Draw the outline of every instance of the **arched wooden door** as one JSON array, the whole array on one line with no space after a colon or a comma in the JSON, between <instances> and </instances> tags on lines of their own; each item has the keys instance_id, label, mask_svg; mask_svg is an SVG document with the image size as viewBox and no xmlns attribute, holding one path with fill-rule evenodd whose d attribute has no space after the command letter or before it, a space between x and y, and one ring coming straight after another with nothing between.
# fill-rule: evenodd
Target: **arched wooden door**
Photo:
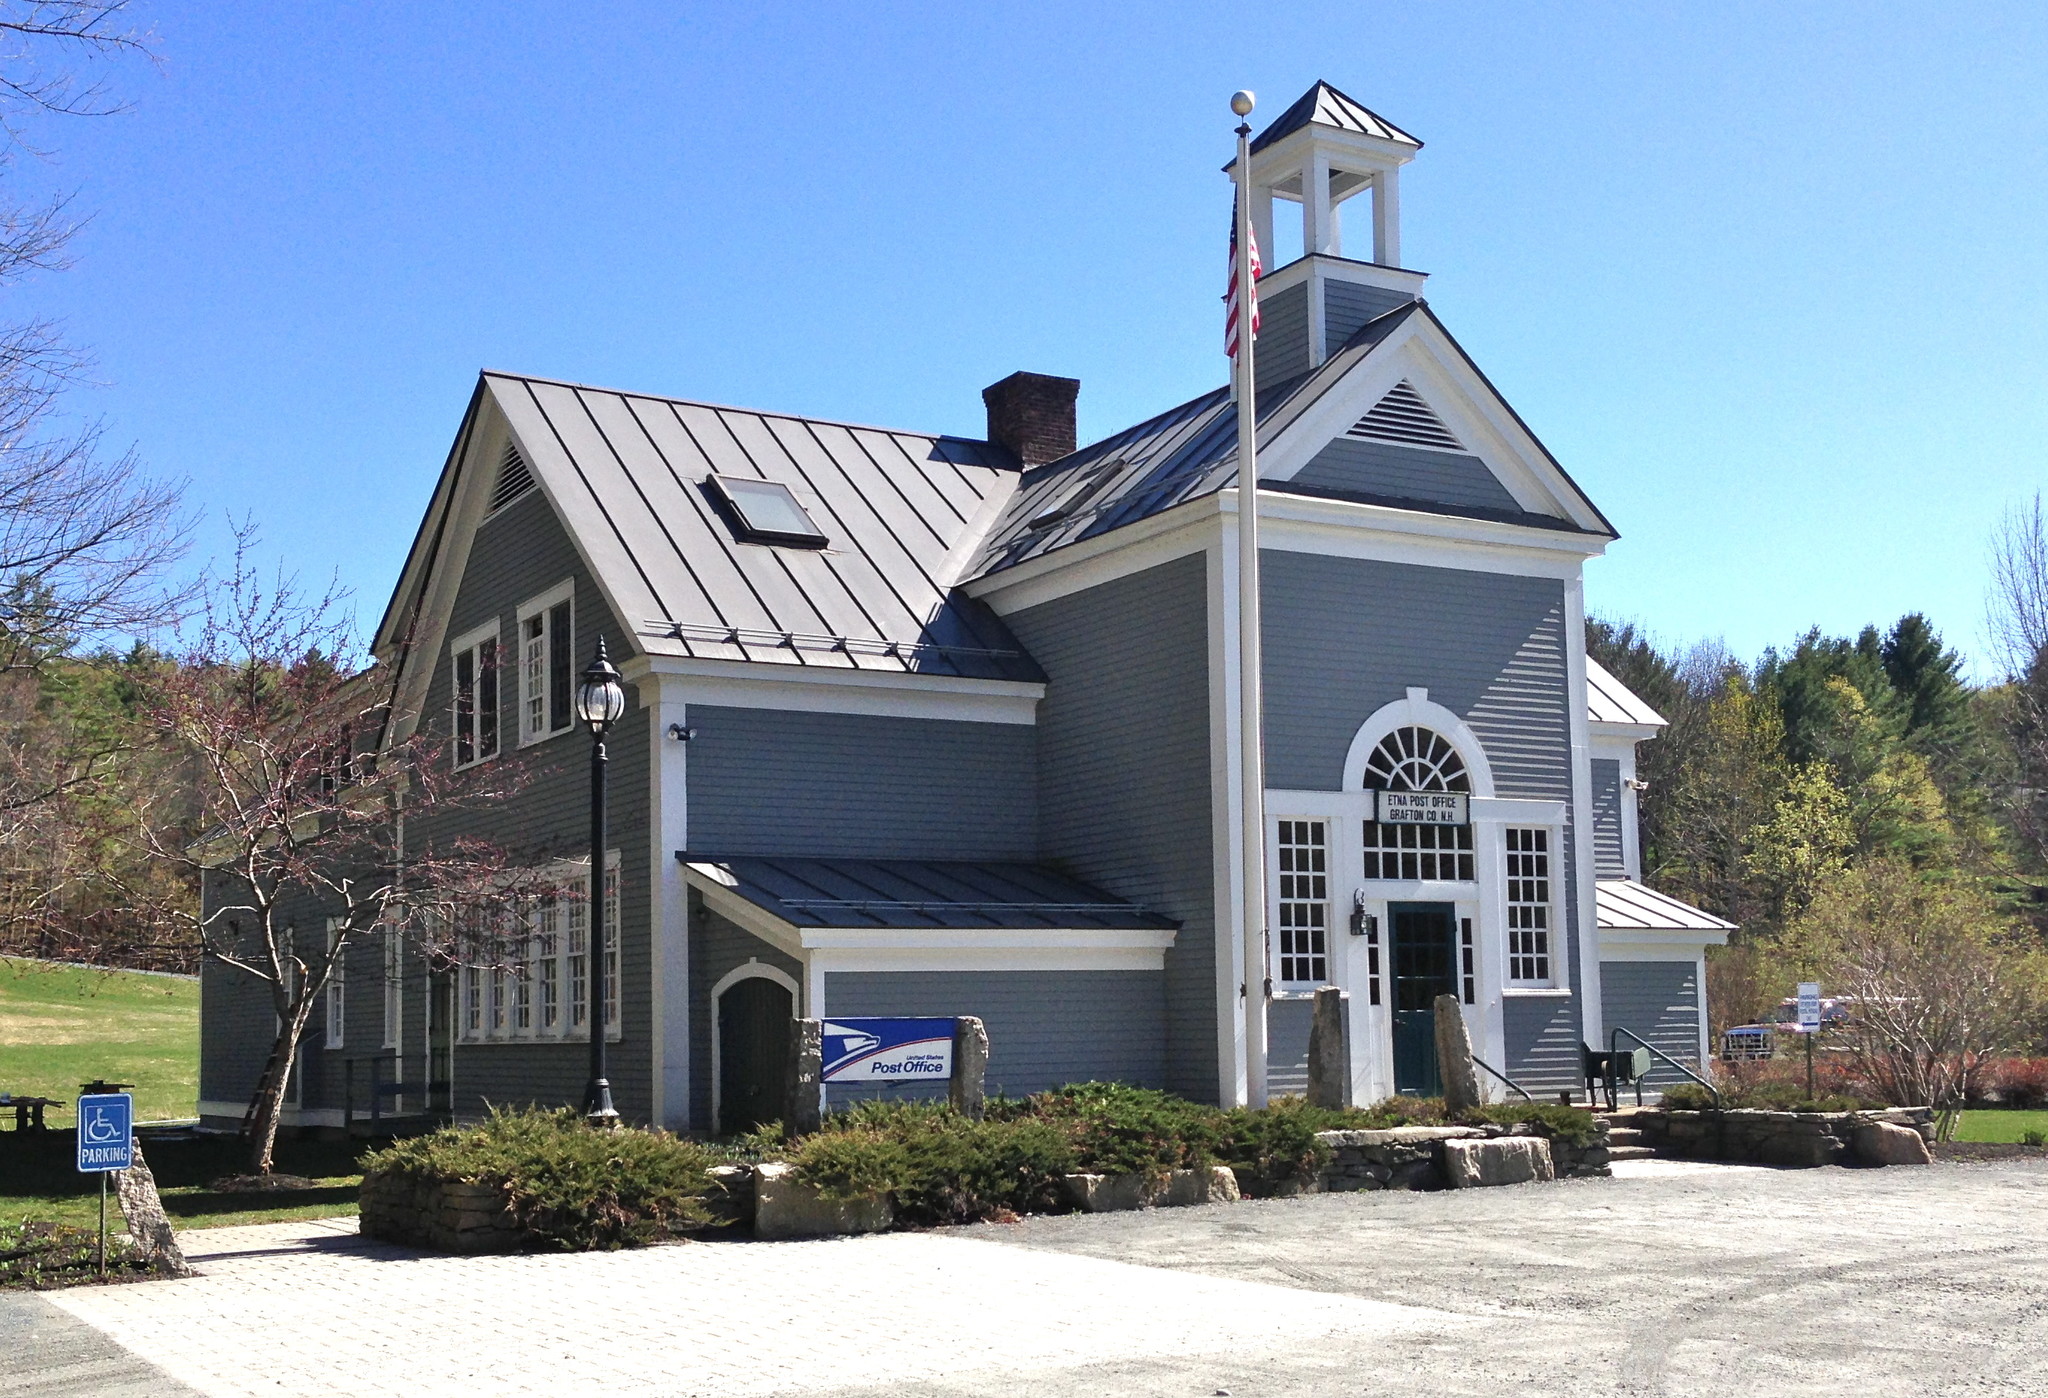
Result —
<instances>
[{"instance_id":1,"label":"arched wooden door","mask_svg":"<svg viewBox=\"0 0 2048 1398\"><path fill-rule=\"evenodd\" d=\"M783 1097L787 1080L793 1000L788 988L764 976L750 976L729 986L720 997L718 1014L720 1103L718 1128L722 1135L747 1131L785 1116Z\"/></svg>"}]
</instances>

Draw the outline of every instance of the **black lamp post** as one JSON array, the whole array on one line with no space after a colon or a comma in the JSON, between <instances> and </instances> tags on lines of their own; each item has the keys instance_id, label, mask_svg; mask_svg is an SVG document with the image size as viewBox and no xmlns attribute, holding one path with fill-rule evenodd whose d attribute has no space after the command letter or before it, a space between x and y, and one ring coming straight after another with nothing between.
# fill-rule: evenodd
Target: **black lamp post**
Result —
<instances>
[{"instance_id":1,"label":"black lamp post","mask_svg":"<svg viewBox=\"0 0 2048 1398\"><path fill-rule=\"evenodd\" d=\"M583 673L576 695L577 713L593 734L591 777L591 855L587 921L588 927L590 1077L584 1104L587 1121L596 1128L616 1127L619 1116L612 1102L607 1072L605 947L607 900L605 896L607 833L606 800L607 760L605 734L624 713L626 700L618 671L609 662L601 635L592 661Z\"/></svg>"}]
</instances>

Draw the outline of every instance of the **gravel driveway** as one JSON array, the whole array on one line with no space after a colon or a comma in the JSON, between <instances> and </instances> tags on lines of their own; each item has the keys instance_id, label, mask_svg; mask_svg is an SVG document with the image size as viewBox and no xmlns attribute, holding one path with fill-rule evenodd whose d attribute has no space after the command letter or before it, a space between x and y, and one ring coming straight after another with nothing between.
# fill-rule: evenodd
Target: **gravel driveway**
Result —
<instances>
[{"instance_id":1,"label":"gravel driveway","mask_svg":"<svg viewBox=\"0 0 2048 1398\"><path fill-rule=\"evenodd\" d=\"M831 1394L838 1398L1073 1395L1643 1394L2048 1393L2048 1166L2038 1162L1942 1165L1924 1169L1783 1171L1643 1162L1632 1177L1437 1195L1341 1195L811 1243L719 1243L575 1257L436 1259L360 1242L346 1225L280 1225L191 1236L207 1275L193 1281L0 1298L0 1395L128 1392L230 1394Z\"/></svg>"}]
</instances>

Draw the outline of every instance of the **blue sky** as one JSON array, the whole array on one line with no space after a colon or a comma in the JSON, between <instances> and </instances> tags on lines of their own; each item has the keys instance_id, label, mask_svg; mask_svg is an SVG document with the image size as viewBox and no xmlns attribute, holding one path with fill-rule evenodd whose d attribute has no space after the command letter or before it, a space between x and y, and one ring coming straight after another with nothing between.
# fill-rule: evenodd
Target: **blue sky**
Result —
<instances>
[{"instance_id":1,"label":"blue sky","mask_svg":"<svg viewBox=\"0 0 2048 1398\"><path fill-rule=\"evenodd\" d=\"M1224 378L1218 327L1233 87L1253 87L1268 120L1320 76L1427 141L1403 177L1404 253L1445 322L1624 534L1588 571L1589 604L1675 640L1718 635L1745 655L1813 624L1842 631L1919 608L1964 649L1980 653L1985 538L2001 511L2039 488L2048 460L2048 7L1776 4L925 5L278 5L151 6L165 63L119 73L132 115L37 128L57 157L16 166L17 187L74 188L94 215L74 268L14 295L97 352L101 385L76 400L161 473L189 479L204 554L221 546L228 511L253 514L273 551L312 579L337 571L370 618L380 611L481 366L747 405L978 436L981 387L1019 367L1080 377L1084 441L1184 399Z\"/></svg>"}]
</instances>

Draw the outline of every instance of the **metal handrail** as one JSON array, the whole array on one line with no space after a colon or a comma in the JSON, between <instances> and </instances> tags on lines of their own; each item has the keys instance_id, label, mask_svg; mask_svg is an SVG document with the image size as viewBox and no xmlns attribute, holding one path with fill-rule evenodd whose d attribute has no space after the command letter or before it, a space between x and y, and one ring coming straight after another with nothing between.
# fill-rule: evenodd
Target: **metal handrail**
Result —
<instances>
[{"instance_id":1,"label":"metal handrail","mask_svg":"<svg viewBox=\"0 0 2048 1398\"><path fill-rule=\"evenodd\" d=\"M1534 1102L1534 1098L1526 1089L1505 1074L1472 1055L1470 1060L1474 1066L1480 1068L1518 1094L1525 1100Z\"/></svg>"},{"instance_id":2,"label":"metal handrail","mask_svg":"<svg viewBox=\"0 0 2048 1398\"><path fill-rule=\"evenodd\" d=\"M1706 1089L1712 1098L1716 1110L1721 1109L1721 1095L1715 1085L1668 1055L1633 1031L1616 1025L1610 1031L1610 1057L1608 1069L1608 1091L1610 1110L1614 1104L1614 1082L1612 1055L1618 1052L1617 1036L1625 1034L1654 1057ZM1641 1078L1638 1074L1634 1079L1638 1106L1642 1105L1641 1096Z\"/></svg>"}]
</instances>

